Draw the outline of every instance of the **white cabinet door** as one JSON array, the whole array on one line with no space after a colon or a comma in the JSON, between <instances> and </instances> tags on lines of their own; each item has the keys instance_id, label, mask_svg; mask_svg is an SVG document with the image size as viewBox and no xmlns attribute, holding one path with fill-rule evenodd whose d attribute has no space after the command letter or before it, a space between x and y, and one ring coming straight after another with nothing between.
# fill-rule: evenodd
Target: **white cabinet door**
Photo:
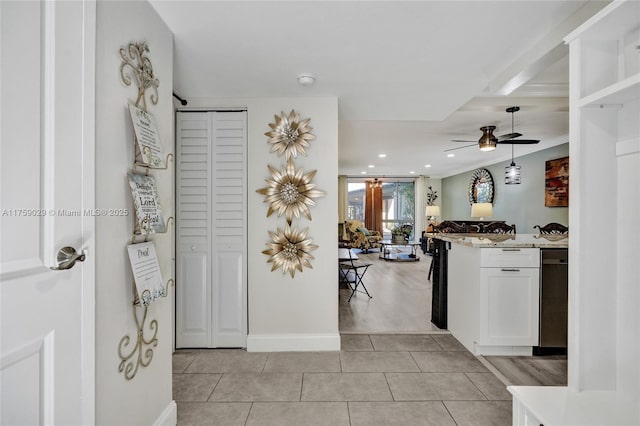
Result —
<instances>
[{"instance_id":1,"label":"white cabinet door","mask_svg":"<svg viewBox=\"0 0 640 426\"><path fill-rule=\"evenodd\" d=\"M539 296L539 268L525 268L509 267L507 268L481 268L480 287L480 332L479 345L524 346L534 346L538 344Z\"/></svg>"}]
</instances>

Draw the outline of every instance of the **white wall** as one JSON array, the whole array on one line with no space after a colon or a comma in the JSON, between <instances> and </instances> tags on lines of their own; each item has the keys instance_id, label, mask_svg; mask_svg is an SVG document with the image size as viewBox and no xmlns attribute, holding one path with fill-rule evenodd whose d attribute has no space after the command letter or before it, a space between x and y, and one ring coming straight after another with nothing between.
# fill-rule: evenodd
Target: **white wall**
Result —
<instances>
[{"instance_id":1,"label":"white wall","mask_svg":"<svg viewBox=\"0 0 640 426\"><path fill-rule=\"evenodd\" d=\"M537 229L533 229L534 225L544 225L551 222L557 222L568 226L568 207L545 207L544 202L545 174L545 161L558 158L569 156L569 144L563 144L514 159L515 163L522 166L522 183L517 185L506 185L504 181L504 168L509 165L510 161L505 161L484 167L490 171L494 181L494 195L493 220L504 220L509 224L516 224L517 233L537 233ZM471 207L468 196L468 188L473 170L442 179L442 195L441 220L473 220L470 216Z\"/></svg>"},{"instance_id":2,"label":"white wall","mask_svg":"<svg viewBox=\"0 0 640 426\"><path fill-rule=\"evenodd\" d=\"M247 346L250 351L316 350L339 350L338 326L337 245L336 225L338 218L337 176L338 172L338 106L336 98L265 98L261 99L189 99L189 109L224 107L246 107L248 112L248 300L249 331ZM278 218L276 214L266 218L268 204L263 203L264 197L254 191L266 186L265 179L269 177L267 163L279 168L286 160L270 152L265 133L270 130L268 124L274 122L274 115L283 111L287 113L294 108L304 118L310 118L316 140L311 141L307 157L299 156L295 161L296 167L307 171L318 170L314 180L316 188L326 192L326 196L315 199L316 205L311 207L312 222L304 218L293 221L293 226L309 229L309 236L319 248L313 252L313 269L304 268L302 272L297 271L294 278L283 274L281 268L270 273L271 265L267 263L268 256L261 253L269 239L268 230L282 229L286 222L284 216Z\"/></svg>"},{"instance_id":3,"label":"white wall","mask_svg":"<svg viewBox=\"0 0 640 426\"><path fill-rule=\"evenodd\" d=\"M154 72L160 82L157 105L148 104L149 110L156 118L163 147L166 153L173 152L174 141L172 91L173 46L171 33L152 7L146 2L121 2L99 1L97 5L96 93L96 208L128 208L131 214L126 217L97 217L96 225L96 423L100 425L151 425L165 414L170 425L175 406L172 401L172 372L171 355L172 345L171 302L169 298L160 300L150 307L148 317L159 321L158 346L154 348L151 364L145 368L141 367L133 380L127 381L119 370L118 344L125 334L136 340L136 329L132 311L132 280L126 247L131 238L133 208L126 174L131 171L133 159L133 131L127 108L127 101L136 101L137 89L134 85L127 87L121 82L119 48L133 41L147 41ZM167 234L154 236L164 280L173 278L173 226ZM173 215L173 164L168 171L151 172L156 177L161 197L161 205L165 216Z\"/></svg>"}]
</instances>

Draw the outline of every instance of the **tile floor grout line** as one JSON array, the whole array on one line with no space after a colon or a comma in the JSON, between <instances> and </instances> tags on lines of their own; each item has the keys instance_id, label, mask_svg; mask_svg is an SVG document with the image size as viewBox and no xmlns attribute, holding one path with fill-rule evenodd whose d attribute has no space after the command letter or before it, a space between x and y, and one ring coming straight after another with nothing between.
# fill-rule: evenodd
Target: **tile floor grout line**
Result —
<instances>
[{"instance_id":1,"label":"tile floor grout line","mask_svg":"<svg viewBox=\"0 0 640 426\"><path fill-rule=\"evenodd\" d=\"M181 373L185 373L186 371L196 359L197 358L200 356L201 352L199 351L193 358L185 367ZM175 354L175 351L174 352Z\"/></svg>"},{"instance_id":2,"label":"tile floor grout line","mask_svg":"<svg viewBox=\"0 0 640 426\"><path fill-rule=\"evenodd\" d=\"M216 388L220 382L224 373L221 373L219 377L209 395L207 399L205 400L208 402L212 396Z\"/></svg>"},{"instance_id":3,"label":"tile floor grout line","mask_svg":"<svg viewBox=\"0 0 640 426\"><path fill-rule=\"evenodd\" d=\"M244 423L244 426L247 426L250 415L251 412L253 408L254 402L251 402L251 404Z\"/></svg>"},{"instance_id":4,"label":"tile floor grout line","mask_svg":"<svg viewBox=\"0 0 640 426\"><path fill-rule=\"evenodd\" d=\"M304 386L304 380L306 372L302 372L301 382L300 386L300 390L299 401L302 402L302 394Z\"/></svg>"},{"instance_id":5,"label":"tile floor grout line","mask_svg":"<svg viewBox=\"0 0 640 426\"><path fill-rule=\"evenodd\" d=\"M440 400L441 404L442 404L452 420L455 424L457 426L459 426L458 423L455 419L453 415L450 411L445 402L445 400Z\"/></svg>"},{"instance_id":6,"label":"tile floor grout line","mask_svg":"<svg viewBox=\"0 0 640 426\"><path fill-rule=\"evenodd\" d=\"M469 377L467 372L463 372L464 375L471 383L480 393L480 394L484 396L486 400L490 400L489 399L485 393L479 388L473 380Z\"/></svg>"},{"instance_id":7,"label":"tile floor grout line","mask_svg":"<svg viewBox=\"0 0 640 426\"><path fill-rule=\"evenodd\" d=\"M387 377L387 373L386 372L382 374L385 378L385 381L386 383L392 398L392 402L395 402L396 400L390 385Z\"/></svg>"}]
</instances>

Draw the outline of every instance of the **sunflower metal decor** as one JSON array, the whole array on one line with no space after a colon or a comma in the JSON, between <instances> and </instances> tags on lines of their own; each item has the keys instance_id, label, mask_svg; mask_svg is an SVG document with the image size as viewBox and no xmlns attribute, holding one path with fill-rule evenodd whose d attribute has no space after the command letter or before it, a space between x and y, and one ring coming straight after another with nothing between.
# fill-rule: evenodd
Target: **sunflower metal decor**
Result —
<instances>
[{"instance_id":1,"label":"sunflower metal decor","mask_svg":"<svg viewBox=\"0 0 640 426\"><path fill-rule=\"evenodd\" d=\"M264 179L269 186L255 191L265 196L265 203L271 203L267 212L267 217L271 216L276 211L279 218L283 213L289 225L291 224L293 217L299 218L302 213L307 219L312 220L309 208L309 206L315 205L313 198L324 196L325 192L314 189L316 185L311 182L317 171L313 170L307 173L301 168L296 170L293 160L289 159L286 165L282 165L279 170L269 164L268 167L271 175L271 179Z\"/></svg>"},{"instance_id":2,"label":"sunflower metal decor","mask_svg":"<svg viewBox=\"0 0 640 426\"><path fill-rule=\"evenodd\" d=\"M313 269L309 259L315 259L309 252L318 248L318 246L312 243L312 239L307 239L308 228L301 230L297 228L292 229L288 223L283 231L278 227L276 232L268 231L272 242L266 243L266 245L271 248L262 251L262 253L270 256L266 263L273 263L271 270L272 272L281 267L284 275L288 272L293 279L296 270L303 272L303 266Z\"/></svg>"},{"instance_id":3,"label":"sunflower metal decor","mask_svg":"<svg viewBox=\"0 0 640 426\"><path fill-rule=\"evenodd\" d=\"M284 154L287 161L292 157L297 158L298 154L307 155L305 148L309 147L309 141L315 139L315 135L311 134L312 127L309 126L310 118L300 120L300 115L293 110L287 116L282 110L280 115L274 115L275 123L269 123L269 126L272 130L264 134L269 137L268 143L271 144L270 153L277 152L278 157Z\"/></svg>"}]
</instances>

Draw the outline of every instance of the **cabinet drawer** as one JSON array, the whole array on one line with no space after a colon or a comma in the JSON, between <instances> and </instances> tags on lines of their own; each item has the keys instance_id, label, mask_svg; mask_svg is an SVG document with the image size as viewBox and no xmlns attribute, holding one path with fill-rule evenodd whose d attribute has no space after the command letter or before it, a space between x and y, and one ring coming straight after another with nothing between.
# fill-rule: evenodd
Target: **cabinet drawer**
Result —
<instances>
[{"instance_id":1,"label":"cabinet drawer","mask_svg":"<svg viewBox=\"0 0 640 426\"><path fill-rule=\"evenodd\" d=\"M540 250L537 248L481 248L481 267L540 267Z\"/></svg>"}]
</instances>

